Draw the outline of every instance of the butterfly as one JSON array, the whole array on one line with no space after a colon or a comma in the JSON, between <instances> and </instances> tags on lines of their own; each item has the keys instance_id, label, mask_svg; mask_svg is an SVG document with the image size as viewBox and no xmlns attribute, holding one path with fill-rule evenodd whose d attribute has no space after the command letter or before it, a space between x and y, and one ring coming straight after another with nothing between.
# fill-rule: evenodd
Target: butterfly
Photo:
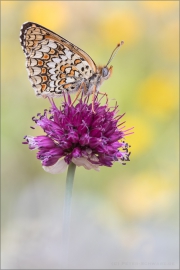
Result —
<instances>
[{"instance_id":1,"label":"butterfly","mask_svg":"<svg viewBox=\"0 0 180 270\"><path fill-rule=\"evenodd\" d=\"M88 95L92 94L92 109L94 112L94 103L95 93L99 91L100 85L112 75L112 66L108 67L109 64L119 48L124 42L122 41L118 44L112 53L108 63L102 67L97 67L95 63L87 53L62 37L40 25L32 22L27 22L22 25L20 32L20 42L26 57L26 66L31 84L35 92L36 96L45 97L58 97L66 93L70 93L77 92L73 104L80 94Z\"/></svg>"}]
</instances>

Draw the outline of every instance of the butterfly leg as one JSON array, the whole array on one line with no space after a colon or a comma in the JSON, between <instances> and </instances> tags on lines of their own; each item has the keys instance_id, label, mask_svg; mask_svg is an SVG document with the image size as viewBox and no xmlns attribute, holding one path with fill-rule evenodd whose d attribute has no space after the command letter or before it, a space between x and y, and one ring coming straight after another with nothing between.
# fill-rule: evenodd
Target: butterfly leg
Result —
<instances>
[{"instance_id":1,"label":"butterfly leg","mask_svg":"<svg viewBox=\"0 0 180 270\"><path fill-rule=\"evenodd\" d=\"M107 93L97 92L100 94L104 96L106 96L106 103L108 103L108 97Z\"/></svg>"},{"instance_id":2,"label":"butterfly leg","mask_svg":"<svg viewBox=\"0 0 180 270\"><path fill-rule=\"evenodd\" d=\"M43 98L48 98L49 101L51 105L54 105L54 101L53 98L46 96Z\"/></svg>"},{"instance_id":3,"label":"butterfly leg","mask_svg":"<svg viewBox=\"0 0 180 270\"><path fill-rule=\"evenodd\" d=\"M82 86L84 83L84 81L83 81L80 86L79 90L78 90L74 100L73 101L70 106L72 106L75 102L79 96L82 91Z\"/></svg>"},{"instance_id":4,"label":"butterfly leg","mask_svg":"<svg viewBox=\"0 0 180 270\"><path fill-rule=\"evenodd\" d=\"M92 112L95 113L96 113L94 109L95 95L96 90L96 86L94 85L92 92Z\"/></svg>"}]
</instances>

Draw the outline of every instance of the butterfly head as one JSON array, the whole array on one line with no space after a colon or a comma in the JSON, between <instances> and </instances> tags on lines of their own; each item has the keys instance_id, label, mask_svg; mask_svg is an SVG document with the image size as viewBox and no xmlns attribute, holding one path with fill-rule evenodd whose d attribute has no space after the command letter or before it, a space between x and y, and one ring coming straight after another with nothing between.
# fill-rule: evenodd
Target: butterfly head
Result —
<instances>
[{"instance_id":1,"label":"butterfly head","mask_svg":"<svg viewBox=\"0 0 180 270\"><path fill-rule=\"evenodd\" d=\"M101 75L102 80L106 80L111 76L112 72L113 66L108 67L109 64L112 60L120 47L120 46L124 44L124 43L122 40L119 44L118 43L116 47L113 51L107 64L105 64L107 65L101 68L99 68L99 71Z\"/></svg>"},{"instance_id":2,"label":"butterfly head","mask_svg":"<svg viewBox=\"0 0 180 270\"><path fill-rule=\"evenodd\" d=\"M103 79L104 80L106 80L111 76L112 72L112 68L114 67L110 66L110 67L105 66L103 67L102 67L101 71L101 75Z\"/></svg>"}]
</instances>

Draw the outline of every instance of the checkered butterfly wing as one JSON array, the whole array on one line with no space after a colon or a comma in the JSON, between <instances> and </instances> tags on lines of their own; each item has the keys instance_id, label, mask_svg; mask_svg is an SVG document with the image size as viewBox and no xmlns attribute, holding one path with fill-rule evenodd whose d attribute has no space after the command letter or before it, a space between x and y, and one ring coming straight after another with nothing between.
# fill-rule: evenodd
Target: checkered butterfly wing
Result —
<instances>
[{"instance_id":1,"label":"checkered butterfly wing","mask_svg":"<svg viewBox=\"0 0 180 270\"><path fill-rule=\"evenodd\" d=\"M60 96L64 92L68 92L70 93L78 90L84 78L87 79L93 75L98 70L93 60L85 52L62 37L47 29L35 23L27 22L22 25L20 33L20 42L26 57L26 66L32 86L37 96Z\"/></svg>"}]
</instances>

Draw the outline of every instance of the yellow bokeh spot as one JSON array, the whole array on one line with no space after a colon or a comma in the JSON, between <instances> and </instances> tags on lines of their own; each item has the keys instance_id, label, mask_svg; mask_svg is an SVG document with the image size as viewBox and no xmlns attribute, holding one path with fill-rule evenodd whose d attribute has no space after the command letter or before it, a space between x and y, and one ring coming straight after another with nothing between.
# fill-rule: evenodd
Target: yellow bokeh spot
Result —
<instances>
[{"instance_id":1,"label":"yellow bokeh spot","mask_svg":"<svg viewBox=\"0 0 180 270\"><path fill-rule=\"evenodd\" d=\"M149 11L155 13L153 12L160 13L164 13L168 12L173 9L177 8L178 10L178 0L177 2L175 1L142 1L141 4Z\"/></svg>"},{"instance_id":2,"label":"yellow bokeh spot","mask_svg":"<svg viewBox=\"0 0 180 270\"><path fill-rule=\"evenodd\" d=\"M131 46L138 40L140 36L143 32L143 24L142 26L140 19L135 15L137 14L130 11L124 10L123 12L115 11L107 15L106 19L100 22L99 29L100 35L104 36L104 38L106 41L106 43L113 44L113 45L121 41L122 39L125 43L127 49L127 46Z\"/></svg>"},{"instance_id":3,"label":"yellow bokeh spot","mask_svg":"<svg viewBox=\"0 0 180 270\"><path fill-rule=\"evenodd\" d=\"M179 61L179 20L177 17L177 19L170 22L166 25L161 33L160 32L159 43L158 45L161 49L162 54L163 52L163 57L172 62L172 61L176 61L178 65Z\"/></svg>"},{"instance_id":4,"label":"yellow bokeh spot","mask_svg":"<svg viewBox=\"0 0 180 270\"><path fill-rule=\"evenodd\" d=\"M133 181L119 181L119 179L112 185L108 189L109 194L112 198L112 200L121 211L129 218L144 218L157 211L163 211L165 212L170 203L176 187L174 183L166 181L162 176L155 174L154 175L150 172L143 172L133 178Z\"/></svg>"},{"instance_id":5,"label":"yellow bokeh spot","mask_svg":"<svg viewBox=\"0 0 180 270\"><path fill-rule=\"evenodd\" d=\"M155 134L154 136L153 128L150 125L148 121L146 121L141 117L140 116L138 117L132 116L128 114L128 118L127 116L124 117L126 121L126 127L131 128L129 127L134 127L134 129L128 132L134 132L133 134L126 136L126 142L131 146L129 150L133 154L133 158L140 155L145 152L152 146Z\"/></svg>"},{"instance_id":6,"label":"yellow bokeh spot","mask_svg":"<svg viewBox=\"0 0 180 270\"><path fill-rule=\"evenodd\" d=\"M162 118L166 118L168 114L177 109L178 107L178 82L172 81L172 74L157 73L153 74L149 77L141 84L140 88L139 99L139 103L142 108L152 115Z\"/></svg>"},{"instance_id":7,"label":"yellow bokeh spot","mask_svg":"<svg viewBox=\"0 0 180 270\"><path fill-rule=\"evenodd\" d=\"M31 2L27 2L27 6L26 7L27 9L24 16L24 20L26 21L30 21L35 22L53 31L58 31L64 27L67 22L68 13L67 10L66 6L63 1L29 1Z\"/></svg>"}]
</instances>

